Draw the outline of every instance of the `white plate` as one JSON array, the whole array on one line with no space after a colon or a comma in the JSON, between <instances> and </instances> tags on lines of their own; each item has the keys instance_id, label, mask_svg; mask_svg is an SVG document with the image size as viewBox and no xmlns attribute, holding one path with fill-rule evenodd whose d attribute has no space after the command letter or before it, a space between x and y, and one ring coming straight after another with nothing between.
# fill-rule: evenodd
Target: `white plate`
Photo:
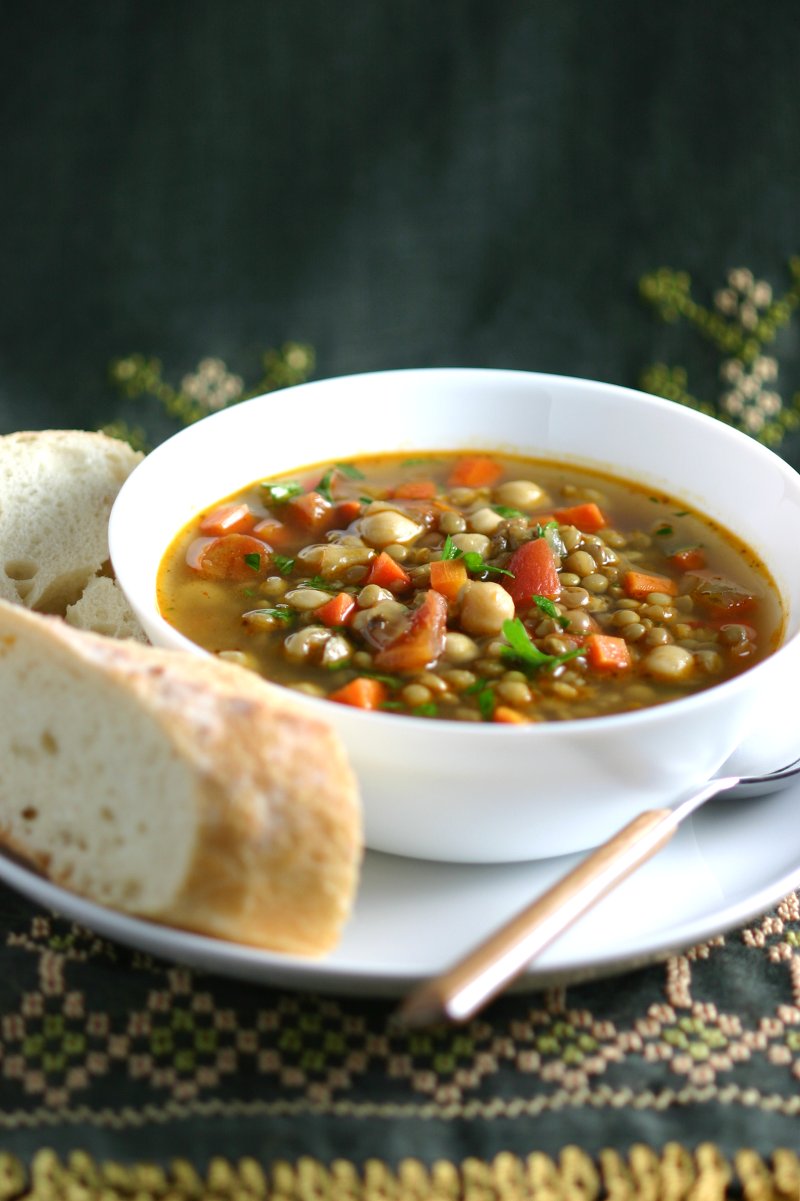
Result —
<instances>
[{"instance_id":1,"label":"white plate","mask_svg":"<svg viewBox=\"0 0 800 1201\"><path fill-rule=\"evenodd\" d=\"M573 856L524 864L480 866L435 863L368 853L355 912L338 950L323 961L308 961L202 937L118 914L60 889L10 859L0 856L0 879L30 899L119 942L191 966L258 983L325 992L393 996L445 966L535 896L581 857ZM800 884L800 784L756 800L712 800L683 826L670 844L545 952L520 985L531 989L629 968L685 948L756 917Z\"/></svg>"}]
</instances>

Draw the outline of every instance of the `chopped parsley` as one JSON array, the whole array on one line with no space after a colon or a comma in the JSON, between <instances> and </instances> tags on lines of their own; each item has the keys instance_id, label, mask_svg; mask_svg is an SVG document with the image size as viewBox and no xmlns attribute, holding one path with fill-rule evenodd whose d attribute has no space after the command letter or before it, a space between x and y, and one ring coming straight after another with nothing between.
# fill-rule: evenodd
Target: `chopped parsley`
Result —
<instances>
[{"instance_id":1,"label":"chopped parsley","mask_svg":"<svg viewBox=\"0 0 800 1201\"><path fill-rule=\"evenodd\" d=\"M536 647L520 619L514 618L503 623L502 632L509 646L502 648L503 657L516 660L529 669L551 668L575 658L585 653L582 647L557 655L546 654Z\"/></svg>"},{"instance_id":2,"label":"chopped parsley","mask_svg":"<svg viewBox=\"0 0 800 1201\"><path fill-rule=\"evenodd\" d=\"M454 545L451 535L447 534L441 552L441 560L449 560L462 559L468 571L478 574L495 574L504 575L514 578L514 573L487 563L477 551L463 551Z\"/></svg>"},{"instance_id":3,"label":"chopped parsley","mask_svg":"<svg viewBox=\"0 0 800 1201\"><path fill-rule=\"evenodd\" d=\"M492 510L502 517L507 519L524 517L524 513L519 509L499 504L495 504L491 506Z\"/></svg>"},{"instance_id":4,"label":"chopped parsley","mask_svg":"<svg viewBox=\"0 0 800 1201\"><path fill-rule=\"evenodd\" d=\"M326 471L315 490L327 500L333 502L331 490L333 479L336 474L341 474L353 479L362 479L366 478L362 472L352 464L344 463L335 463Z\"/></svg>"},{"instance_id":5,"label":"chopped parsley","mask_svg":"<svg viewBox=\"0 0 800 1201\"><path fill-rule=\"evenodd\" d=\"M289 575L293 569L295 564L295 559L283 555L275 552L272 557L274 566L281 575Z\"/></svg>"},{"instance_id":6,"label":"chopped parsley","mask_svg":"<svg viewBox=\"0 0 800 1201\"><path fill-rule=\"evenodd\" d=\"M294 497L302 494L303 490L302 486L296 482L279 483L273 484L262 482L261 487L267 495L267 500L270 505L278 505L285 504Z\"/></svg>"},{"instance_id":7,"label":"chopped parsley","mask_svg":"<svg viewBox=\"0 0 800 1201\"><path fill-rule=\"evenodd\" d=\"M668 524L663 524L653 531L654 536L669 536L673 534L673 527Z\"/></svg>"},{"instance_id":8,"label":"chopped parsley","mask_svg":"<svg viewBox=\"0 0 800 1201\"><path fill-rule=\"evenodd\" d=\"M257 571L260 569L262 556L257 552L244 554L244 561L253 571Z\"/></svg>"},{"instance_id":9,"label":"chopped parsley","mask_svg":"<svg viewBox=\"0 0 800 1201\"><path fill-rule=\"evenodd\" d=\"M299 582L299 586L304 586L329 592L337 592L336 587L319 575L315 575Z\"/></svg>"},{"instance_id":10,"label":"chopped parsley","mask_svg":"<svg viewBox=\"0 0 800 1201\"><path fill-rule=\"evenodd\" d=\"M260 614L267 615L274 619L287 624L293 621L297 615L295 611L287 607L285 608L265 608L254 610L249 614L245 614L246 617L252 614Z\"/></svg>"},{"instance_id":11,"label":"chopped parsley","mask_svg":"<svg viewBox=\"0 0 800 1201\"><path fill-rule=\"evenodd\" d=\"M569 618L559 612L558 608L551 599L534 593L533 599L533 603L547 616L553 619L562 628L567 628L569 625Z\"/></svg>"},{"instance_id":12,"label":"chopped parsley","mask_svg":"<svg viewBox=\"0 0 800 1201\"><path fill-rule=\"evenodd\" d=\"M430 702L416 706L412 710L413 715L423 717L435 717L438 713L438 709L435 703Z\"/></svg>"},{"instance_id":13,"label":"chopped parsley","mask_svg":"<svg viewBox=\"0 0 800 1201\"><path fill-rule=\"evenodd\" d=\"M482 720L487 721L492 720L496 703L496 699L493 688L487 680L480 678L464 690L464 695L471 695L475 697Z\"/></svg>"}]
</instances>

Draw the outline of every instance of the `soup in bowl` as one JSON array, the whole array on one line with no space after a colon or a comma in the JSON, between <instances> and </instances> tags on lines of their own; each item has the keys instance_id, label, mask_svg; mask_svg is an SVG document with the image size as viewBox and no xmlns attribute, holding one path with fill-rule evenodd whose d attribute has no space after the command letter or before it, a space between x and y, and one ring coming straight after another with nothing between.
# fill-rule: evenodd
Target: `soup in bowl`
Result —
<instances>
[{"instance_id":1,"label":"soup in bowl","mask_svg":"<svg viewBox=\"0 0 800 1201\"><path fill-rule=\"evenodd\" d=\"M789 698L797 668L800 571L790 552L800 530L800 477L772 453L721 424L659 399L604 384L516 372L440 369L369 374L305 385L227 409L180 433L149 455L122 490L111 518L110 543L116 574L152 642L238 661L326 717L339 730L361 782L368 846L393 853L463 861L501 861L559 854L596 844L641 808L672 801L735 755L738 770L770 768L795 749Z\"/></svg>"}]
</instances>

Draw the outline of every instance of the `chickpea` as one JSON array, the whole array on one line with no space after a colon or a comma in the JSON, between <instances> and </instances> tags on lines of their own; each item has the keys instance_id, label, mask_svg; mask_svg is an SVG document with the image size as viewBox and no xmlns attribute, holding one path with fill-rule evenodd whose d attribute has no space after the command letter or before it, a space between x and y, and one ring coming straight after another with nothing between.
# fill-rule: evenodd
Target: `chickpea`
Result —
<instances>
[{"instance_id":1,"label":"chickpea","mask_svg":"<svg viewBox=\"0 0 800 1201\"><path fill-rule=\"evenodd\" d=\"M484 557L490 546L490 540L486 535L478 533L461 533L453 536L452 541L454 546L458 549L464 552L476 552Z\"/></svg>"},{"instance_id":2,"label":"chickpea","mask_svg":"<svg viewBox=\"0 0 800 1201\"><path fill-rule=\"evenodd\" d=\"M278 599L284 596L287 591L289 586L286 580L279 576L269 576L259 585L259 592L263 595L271 599Z\"/></svg>"},{"instance_id":3,"label":"chickpea","mask_svg":"<svg viewBox=\"0 0 800 1201\"><path fill-rule=\"evenodd\" d=\"M362 539L372 547L381 548L396 543L403 544L411 541L422 533L423 527L409 518L395 510L388 509L377 512L368 512L358 523L359 532Z\"/></svg>"},{"instance_id":4,"label":"chickpea","mask_svg":"<svg viewBox=\"0 0 800 1201\"><path fill-rule=\"evenodd\" d=\"M391 601L395 599L393 595L390 591L375 584L371 584L365 586L360 590L356 599L360 609L368 609L383 601Z\"/></svg>"},{"instance_id":5,"label":"chickpea","mask_svg":"<svg viewBox=\"0 0 800 1201\"><path fill-rule=\"evenodd\" d=\"M462 515L455 512L443 512L439 519L439 529L442 533L452 535L464 532L467 524L465 519Z\"/></svg>"},{"instance_id":6,"label":"chickpea","mask_svg":"<svg viewBox=\"0 0 800 1201\"><path fill-rule=\"evenodd\" d=\"M514 603L509 593L501 585L491 582L469 581L463 589L461 607L461 625L469 634L484 635L500 634L504 621L513 619L515 614Z\"/></svg>"},{"instance_id":7,"label":"chickpea","mask_svg":"<svg viewBox=\"0 0 800 1201\"><path fill-rule=\"evenodd\" d=\"M655 647L647 654L643 662L644 669L658 680L670 683L686 679L692 672L694 668L694 657L689 651L674 644L670 644Z\"/></svg>"},{"instance_id":8,"label":"chickpea","mask_svg":"<svg viewBox=\"0 0 800 1201\"><path fill-rule=\"evenodd\" d=\"M331 599L331 594L311 587L288 590L284 598L287 603L300 612L311 611L319 607Z\"/></svg>"},{"instance_id":9,"label":"chickpea","mask_svg":"<svg viewBox=\"0 0 800 1201\"><path fill-rule=\"evenodd\" d=\"M475 642L466 635L452 630L446 634L444 651L443 656L448 662L456 664L464 664L472 661L479 655L479 649Z\"/></svg>"},{"instance_id":10,"label":"chickpea","mask_svg":"<svg viewBox=\"0 0 800 1201\"><path fill-rule=\"evenodd\" d=\"M502 483L494 491L494 499L500 504L525 511L530 511L541 505L545 498L544 490L531 480L515 480Z\"/></svg>"},{"instance_id":11,"label":"chickpea","mask_svg":"<svg viewBox=\"0 0 800 1201\"><path fill-rule=\"evenodd\" d=\"M494 532L501 523L503 519L499 514L489 507L482 507L468 516L468 526L471 531L479 534L488 535Z\"/></svg>"}]
</instances>

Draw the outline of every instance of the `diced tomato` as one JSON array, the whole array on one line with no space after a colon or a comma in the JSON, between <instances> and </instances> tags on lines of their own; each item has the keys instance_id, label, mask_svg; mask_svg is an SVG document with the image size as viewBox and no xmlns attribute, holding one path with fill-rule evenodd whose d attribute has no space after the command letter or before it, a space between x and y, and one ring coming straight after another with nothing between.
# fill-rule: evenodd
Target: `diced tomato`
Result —
<instances>
[{"instance_id":1,"label":"diced tomato","mask_svg":"<svg viewBox=\"0 0 800 1201\"><path fill-rule=\"evenodd\" d=\"M354 597L346 592L340 592L314 610L314 618L329 627L345 625L356 609L356 602Z\"/></svg>"},{"instance_id":2,"label":"diced tomato","mask_svg":"<svg viewBox=\"0 0 800 1201\"><path fill-rule=\"evenodd\" d=\"M583 532L588 533L596 533L599 529L607 528L608 522L598 505L592 501L556 510L554 516L562 524L573 525Z\"/></svg>"},{"instance_id":3,"label":"diced tomato","mask_svg":"<svg viewBox=\"0 0 800 1201\"><path fill-rule=\"evenodd\" d=\"M265 577L271 561L271 549L265 542L246 534L234 533L215 538L203 538L195 540L189 547L186 554L187 565L204 577L210 579L225 579L239 582L256 580Z\"/></svg>"},{"instance_id":4,"label":"diced tomato","mask_svg":"<svg viewBox=\"0 0 800 1201\"><path fill-rule=\"evenodd\" d=\"M596 670L603 671L619 672L630 668L632 662L629 647L623 638L599 633L590 633L586 638L584 644L589 665Z\"/></svg>"},{"instance_id":5,"label":"diced tomato","mask_svg":"<svg viewBox=\"0 0 800 1201\"><path fill-rule=\"evenodd\" d=\"M341 703L365 710L373 710L379 708L387 696L387 689L384 683L369 677L358 677L329 695L329 699Z\"/></svg>"},{"instance_id":6,"label":"diced tomato","mask_svg":"<svg viewBox=\"0 0 800 1201\"><path fill-rule=\"evenodd\" d=\"M650 593L655 592L663 593L672 596L677 594L678 590L676 582L668 577L660 575L631 570L626 572L623 577L623 588L628 597L638 600L645 600Z\"/></svg>"},{"instance_id":7,"label":"diced tomato","mask_svg":"<svg viewBox=\"0 0 800 1201\"><path fill-rule=\"evenodd\" d=\"M379 670L391 672L412 672L424 670L435 662L443 652L445 643L447 615L447 600L432 588L426 592L421 606L412 612L400 633L391 643L376 653L374 661Z\"/></svg>"},{"instance_id":8,"label":"diced tomato","mask_svg":"<svg viewBox=\"0 0 800 1201\"><path fill-rule=\"evenodd\" d=\"M553 553L546 539L542 537L524 543L513 553L506 569L513 573L513 578L503 577L504 586L510 594L518 610L525 611L531 607L534 595L539 595L555 601L560 595L561 587Z\"/></svg>"},{"instance_id":9,"label":"diced tomato","mask_svg":"<svg viewBox=\"0 0 800 1201\"><path fill-rule=\"evenodd\" d=\"M669 563L678 570L685 571L706 567L706 557L703 548L699 546L690 546L675 551L668 558Z\"/></svg>"},{"instance_id":10,"label":"diced tomato","mask_svg":"<svg viewBox=\"0 0 800 1201\"><path fill-rule=\"evenodd\" d=\"M468 576L466 566L462 559L450 559L446 560L435 560L430 563L430 584L433 589L451 601L455 601L460 591L466 583Z\"/></svg>"},{"instance_id":11,"label":"diced tomato","mask_svg":"<svg viewBox=\"0 0 800 1201\"><path fill-rule=\"evenodd\" d=\"M285 506L292 521L299 525L310 533L317 534L325 532L332 527L335 507L320 494L315 491L311 491L291 498Z\"/></svg>"},{"instance_id":12,"label":"diced tomato","mask_svg":"<svg viewBox=\"0 0 800 1201\"><path fill-rule=\"evenodd\" d=\"M246 503L228 503L217 507L201 518L199 527L201 534L219 536L229 533L238 532L245 533L250 532L257 520Z\"/></svg>"},{"instance_id":13,"label":"diced tomato","mask_svg":"<svg viewBox=\"0 0 800 1201\"><path fill-rule=\"evenodd\" d=\"M257 523L250 532L255 537L259 538L268 543L273 547L286 547L296 541L296 536L289 527L275 518L267 517Z\"/></svg>"},{"instance_id":14,"label":"diced tomato","mask_svg":"<svg viewBox=\"0 0 800 1201\"><path fill-rule=\"evenodd\" d=\"M399 485L394 489L392 494L395 498L418 499L431 499L436 496L437 490L437 486L433 481L427 480L417 480L415 481L408 481Z\"/></svg>"},{"instance_id":15,"label":"diced tomato","mask_svg":"<svg viewBox=\"0 0 800 1201\"><path fill-rule=\"evenodd\" d=\"M475 455L460 458L454 466L448 478L449 485L473 488L492 486L499 480L503 473L503 469L492 457Z\"/></svg>"},{"instance_id":16,"label":"diced tomato","mask_svg":"<svg viewBox=\"0 0 800 1201\"><path fill-rule=\"evenodd\" d=\"M530 720L509 706L499 705L494 708L492 716L492 721L504 724L515 724L517 725L530 724Z\"/></svg>"},{"instance_id":17,"label":"diced tomato","mask_svg":"<svg viewBox=\"0 0 800 1201\"><path fill-rule=\"evenodd\" d=\"M362 505L360 501L354 499L337 502L334 508L333 521L334 527L345 527L361 515L362 509Z\"/></svg>"},{"instance_id":18,"label":"diced tomato","mask_svg":"<svg viewBox=\"0 0 800 1201\"><path fill-rule=\"evenodd\" d=\"M405 570L385 551L381 551L372 561L365 583L376 585L394 592L400 592L411 585L411 578Z\"/></svg>"},{"instance_id":19,"label":"diced tomato","mask_svg":"<svg viewBox=\"0 0 800 1201\"><path fill-rule=\"evenodd\" d=\"M696 603L701 604L713 619L729 621L739 615L751 612L757 606L757 598L731 579L710 570L699 569L691 571L688 577L692 585L691 594Z\"/></svg>"}]
</instances>

